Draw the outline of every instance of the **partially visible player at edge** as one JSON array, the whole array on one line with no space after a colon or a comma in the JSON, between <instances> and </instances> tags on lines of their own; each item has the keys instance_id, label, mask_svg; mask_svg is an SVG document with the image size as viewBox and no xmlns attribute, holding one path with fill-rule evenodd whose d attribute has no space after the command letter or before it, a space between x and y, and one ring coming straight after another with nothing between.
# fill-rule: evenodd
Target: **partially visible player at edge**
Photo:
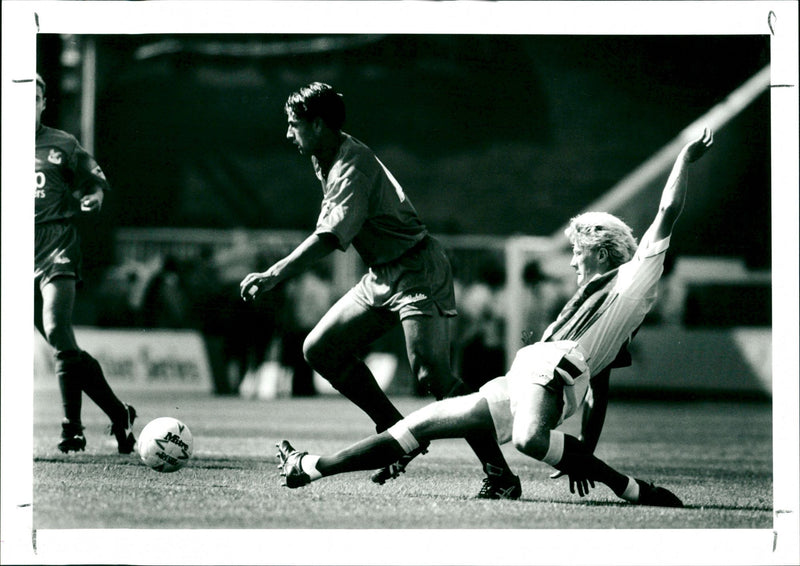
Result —
<instances>
[{"instance_id":1,"label":"partially visible player at edge","mask_svg":"<svg viewBox=\"0 0 800 566\"><path fill-rule=\"evenodd\" d=\"M706 128L701 136L682 147L666 184L655 219L637 246L630 227L612 214L590 212L572 218L566 232L573 246L572 266L577 272L578 291L544 333L540 341L520 348L508 373L487 383L477 393L433 403L412 413L385 432L363 440L335 454L320 457L295 450L285 439L278 444L280 468L288 487L296 488L326 476L380 466L435 439L458 437L478 431L493 431L500 443L511 441L518 450L569 475L571 491L577 482L581 496L595 480L604 483L621 499L641 505L681 507L683 502L670 491L616 471L592 454L599 430L583 432L593 439L589 443L555 429L562 421L583 407L594 378L608 379L606 369L630 340L654 302L674 224L682 211L688 186L688 166L706 153L713 143L713 133Z\"/></svg>"},{"instance_id":2,"label":"partially visible player at edge","mask_svg":"<svg viewBox=\"0 0 800 566\"><path fill-rule=\"evenodd\" d=\"M411 369L421 385L439 399L473 392L451 372L449 318L456 315L452 269L441 244L431 236L402 187L369 147L343 131L346 107L341 95L328 84L314 82L289 95L285 107L288 124L286 137L296 145L301 154L310 156L324 195L316 228L295 250L262 273L249 273L240 284L242 299L253 300L282 281L301 272L335 250L347 248L351 243L369 268L368 273L326 313L304 341L304 356L311 366L372 419L381 433L402 419L402 414L396 409L359 356L365 347L397 325L402 325ZM520 497L520 479L511 472L491 431L476 430L465 438L478 456L487 475L477 497L488 499ZM404 453L372 475L372 480L379 485L403 472L409 461L427 448L425 442L414 450Z\"/></svg>"},{"instance_id":3,"label":"partially visible player at edge","mask_svg":"<svg viewBox=\"0 0 800 566\"><path fill-rule=\"evenodd\" d=\"M77 285L80 279L82 257L78 232L71 220L78 212L92 213L101 210L105 192L109 187L101 168L69 133L42 125L41 117L46 105L46 83L37 73L36 83L35 212L34 325L55 351L55 369L60 389L65 416L58 448L64 453L84 450L86 445L81 418L82 396L83 391L102 409L111 421L111 432L116 438L119 453L130 454L136 442L131 428L136 415L135 409L119 400L108 383L98 362L78 346L72 324L73 311Z\"/></svg>"}]
</instances>

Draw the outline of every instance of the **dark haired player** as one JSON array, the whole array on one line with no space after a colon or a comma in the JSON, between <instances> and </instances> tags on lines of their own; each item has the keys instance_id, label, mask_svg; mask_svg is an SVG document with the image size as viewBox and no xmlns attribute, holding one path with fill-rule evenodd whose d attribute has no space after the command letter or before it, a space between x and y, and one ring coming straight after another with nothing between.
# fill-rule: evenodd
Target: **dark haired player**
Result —
<instances>
[{"instance_id":1,"label":"dark haired player","mask_svg":"<svg viewBox=\"0 0 800 566\"><path fill-rule=\"evenodd\" d=\"M109 187L101 168L69 133L42 125L41 116L46 106L44 81L38 74L36 79L35 264L34 272L35 294L34 324L55 352L55 369L59 384L65 416L58 448L65 453L84 450L86 445L81 418L82 392L86 393L111 419L111 432L116 438L119 453L130 454L136 442L131 428L136 415L134 408L121 402L111 389L98 362L78 346L72 324L72 317L77 285L79 281L82 257L78 233L71 220L78 212L95 212L101 209L105 192Z\"/></svg>"},{"instance_id":2,"label":"dark haired player","mask_svg":"<svg viewBox=\"0 0 800 566\"><path fill-rule=\"evenodd\" d=\"M288 123L287 137L303 155L310 156L316 175L322 184L323 200L315 231L291 253L262 273L251 273L241 281L241 298L251 301L284 280L302 271L337 249L343 250L352 244L369 268L368 273L325 314L304 342L304 355L311 366L374 421L378 432L385 431L403 418L376 382L372 374L358 355L366 346L398 324L402 324L411 368L419 382L438 399L469 393L470 389L451 373L449 321L456 313L451 267L441 244L431 237L404 190L371 149L342 130L345 120L345 105L341 95L328 85L315 81L289 96L285 106ZM481 461L487 476L477 497L488 499L521 497L520 479L511 472L491 432L478 431L465 437ZM411 459L426 449L424 445L408 454L398 455L398 461L377 471L371 479L380 484L399 475Z\"/></svg>"},{"instance_id":3,"label":"dark haired player","mask_svg":"<svg viewBox=\"0 0 800 566\"><path fill-rule=\"evenodd\" d=\"M379 466L436 439L462 437L476 431L493 432L500 443L511 442L520 452L550 465L569 476L571 492L577 486L580 497L597 481L604 483L621 499L635 504L682 508L682 501L669 490L619 472L592 454L602 425L602 415L592 424L584 421L584 440L556 429L566 419L583 408L596 379L608 381L608 371L655 302L665 256L675 224L684 207L687 190L689 165L702 157L713 144L713 133L706 128L701 136L687 143L680 152L664 188L654 221L637 245L630 227L612 214L591 211L572 218L566 232L574 250L570 265L576 270L578 289L538 342L520 348L507 374L490 381L474 394L437 401L412 413L380 435L373 435L331 455L314 455L296 450L285 440L278 444L279 467L288 487L297 488L324 477ZM586 437L586 426L597 428Z\"/></svg>"}]
</instances>

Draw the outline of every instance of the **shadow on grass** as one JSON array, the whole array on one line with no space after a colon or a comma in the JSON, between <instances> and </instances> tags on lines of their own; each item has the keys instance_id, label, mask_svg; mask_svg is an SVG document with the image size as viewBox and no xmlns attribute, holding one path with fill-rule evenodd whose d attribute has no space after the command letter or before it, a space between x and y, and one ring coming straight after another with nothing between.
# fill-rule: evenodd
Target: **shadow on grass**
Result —
<instances>
[{"instance_id":1,"label":"shadow on grass","mask_svg":"<svg viewBox=\"0 0 800 566\"><path fill-rule=\"evenodd\" d=\"M520 498L519 502L538 504L555 504L576 506L583 507L599 507L632 508L657 507L659 506L642 506L622 501L573 500ZM684 504L684 506L676 509L685 510L701 510L741 511L762 512L772 512L772 506L752 506L730 505L710 504L712 505L688 504ZM668 508L670 507L658 507L660 508Z\"/></svg>"}]
</instances>

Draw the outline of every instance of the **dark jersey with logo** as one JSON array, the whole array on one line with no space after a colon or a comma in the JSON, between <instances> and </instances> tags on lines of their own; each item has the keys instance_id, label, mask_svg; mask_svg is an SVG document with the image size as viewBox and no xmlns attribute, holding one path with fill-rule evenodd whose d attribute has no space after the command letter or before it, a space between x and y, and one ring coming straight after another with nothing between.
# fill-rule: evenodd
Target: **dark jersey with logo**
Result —
<instances>
[{"instance_id":1,"label":"dark jersey with logo","mask_svg":"<svg viewBox=\"0 0 800 566\"><path fill-rule=\"evenodd\" d=\"M78 142L75 137L68 133L57 129L41 126L36 133L35 213L35 224L69 219L79 211L79 198L86 190L99 185L105 190L109 189L105 176L96 161Z\"/></svg>"}]
</instances>

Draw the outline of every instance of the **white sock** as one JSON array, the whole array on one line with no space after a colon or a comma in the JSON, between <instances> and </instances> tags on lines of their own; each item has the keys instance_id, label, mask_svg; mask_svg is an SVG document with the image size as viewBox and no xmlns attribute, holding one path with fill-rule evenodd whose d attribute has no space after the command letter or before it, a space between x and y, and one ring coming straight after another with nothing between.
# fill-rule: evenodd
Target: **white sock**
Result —
<instances>
[{"instance_id":1,"label":"white sock","mask_svg":"<svg viewBox=\"0 0 800 566\"><path fill-rule=\"evenodd\" d=\"M303 472L307 474L312 481L319 479L322 477L321 473L317 470L316 465L321 456L308 454L301 458L300 462L300 466Z\"/></svg>"},{"instance_id":2,"label":"white sock","mask_svg":"<svg viewBox=\"0 0 800 566\"><path fill-rule=\"evenodd\" d=\"M546 463L552 466L555 466L562 460L564 451L564 433L560 431L552 430L551 429L548 449L545 455L542 459L542 462Z\"/></svg>"},{"instance_id":3,"label":"white sock","mask_svg":"<svg viewBox=\"0 0 800 566\"><path fill-rule=\"evenodd\" d=\"M407 425L401 420L387 430L388 433L398 442L405 452L407 454L411 452L419 447L419 443L413 435Z\"/></svg>"},{"instance_id":4,"label":"white sock","mask_svg":"<svg viewBox=\"0 0 800 566\"><path fill-rule=\"evenodd\" d=\"M628 484L625 490L620 497L625 500L631 502L636 502L639 500L640 490L638 482L632 477L628 476Z\"/></svg>"}]
</instances>

